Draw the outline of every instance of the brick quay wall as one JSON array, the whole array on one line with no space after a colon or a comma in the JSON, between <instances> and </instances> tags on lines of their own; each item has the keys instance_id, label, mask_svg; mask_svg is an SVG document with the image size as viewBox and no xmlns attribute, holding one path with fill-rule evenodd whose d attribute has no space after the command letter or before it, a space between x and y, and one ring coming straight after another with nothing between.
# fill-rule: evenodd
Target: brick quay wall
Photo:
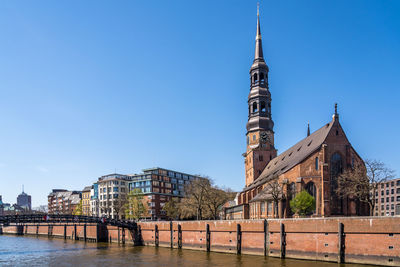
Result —
<instances>
[{"instance_id":1,"label":"brick quay wall","mask_svg":"<svg viewBox=\"0 0 400 267\"><path fill-rule=\"evenodd\" d=\"M400 217L348 217L346 218L318 218L296 219L244 220L210 221L138 222L138 234L119 227L94 224L36 224L14 225L0 228L0 233L7 234L32 235L54 237L91 242L109 242L145 245L228 253L262 255L276 257L350 263L358 263L391 266L400 266Z\"/></svg>"},{"instance_id":2,"label":"brick quay wall","mask_svg":"<svg viewBox=\"0 0 400 267\"><path fill-rule=\"evenodd\" d=\"M153 222L143 222L139 223L142 238L145 245L160 246L187 249L232 253L263 255L275 257L351 263L372 264L390 266L400 266L400 217L349 217L345 218L322 218L288 219L250 220L205 221Z\"/></svg>"}]
</instances>

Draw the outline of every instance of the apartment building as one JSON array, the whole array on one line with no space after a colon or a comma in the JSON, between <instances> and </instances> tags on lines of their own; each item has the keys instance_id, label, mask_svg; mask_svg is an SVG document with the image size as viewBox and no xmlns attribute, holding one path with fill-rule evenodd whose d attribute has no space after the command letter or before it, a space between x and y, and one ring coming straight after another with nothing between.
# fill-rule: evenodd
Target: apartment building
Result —
<instances>
[{"instance_id":1,"label":"apartment building","mask_svg":"<svg viewBox=\"0 0 400 267\"><path fill-rule=\"evenodd\" d=\"M374 216L396 216L400 215L400 178L396 179L393 179L380 184L376 193Z\"/></svg>"}]
</instances>

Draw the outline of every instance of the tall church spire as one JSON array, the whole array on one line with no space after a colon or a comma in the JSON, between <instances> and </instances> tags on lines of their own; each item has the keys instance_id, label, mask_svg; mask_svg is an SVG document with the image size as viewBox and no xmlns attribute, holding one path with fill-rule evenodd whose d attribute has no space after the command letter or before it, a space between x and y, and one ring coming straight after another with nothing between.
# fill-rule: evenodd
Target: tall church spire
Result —
<instances>
[{"instance_id":1,"label":"tall church spire","mask_svg":"<svg viewBox=\"0 0 400 267\"><path fill-rule=\"evenodd\" d=\"M259 8L259 2L257 5L257 28L256 41L255 52L255 56L254 60L264 60L263 57L262 42L260 26Z\"/></svg>"}]
</instances>

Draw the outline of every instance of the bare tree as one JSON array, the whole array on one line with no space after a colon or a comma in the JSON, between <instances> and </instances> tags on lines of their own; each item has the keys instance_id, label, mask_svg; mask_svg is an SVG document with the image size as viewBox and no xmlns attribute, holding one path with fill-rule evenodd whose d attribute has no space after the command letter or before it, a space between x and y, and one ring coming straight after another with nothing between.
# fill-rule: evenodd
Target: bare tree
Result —
<instances>
[{"instance_id":1,"label":"bare tree","mask_svg":"<svg viewBox=\"0 0 400 267\"><path fill-rule=\"evenodd\" d=\"M361 202L368 203L370 210L370 215L373 216L376 200L376 196L378 188L382 183L393 178L394 178L394 171L390 169L383 163L377 160L370 160L365 160L365 165L362 163L358 163L344 171L341 175L338 176L338 187L337 192L340 197L351 197L357 199Z\"/></svg>"},{"instance_id":2,"label":"bare tree","mask_svg":"<svg viewBox=\"0 0 400 267\"><path fill-rule=\"evenodd\" d=\"M206 197L204 203L207 209L207 217L215 220L218 219L218 213L223 205L227 202L227 201L232 200L235 198L236 193L231 190L232 189L226 189L226 190L216 187L212 187L212 186L207 190L206 195Z\"/></svg>"},{"instance_id":3,"label":"bare tree","mask_svg":"<svg viewBox=\"0 0 400 267\"><path fill-rule=\"evenodd\" d=\"M277 177L273 179L273 181L267 184L267 190L273 200L274 204L274 213L275 217L279 216L278 208L279 202L283 197L283 189L281 185L280 185L278 181L278 177Z\"/></svg>"},{"instance_id":4,"label":"bare tree","mask_svg":"<svg viewBox=\"0 0 400 267\"><path fill-rule=\"evenodd\" d=\"M185 186L185 196L182 200L179 206L181 210L182 216L188 218L195 216L197 220L201 220L203 217L204 203L207 196L207 192L211 187L211 180L207 178L199 178L192 180L189 184Z\"/></svg>"}]
</instances>

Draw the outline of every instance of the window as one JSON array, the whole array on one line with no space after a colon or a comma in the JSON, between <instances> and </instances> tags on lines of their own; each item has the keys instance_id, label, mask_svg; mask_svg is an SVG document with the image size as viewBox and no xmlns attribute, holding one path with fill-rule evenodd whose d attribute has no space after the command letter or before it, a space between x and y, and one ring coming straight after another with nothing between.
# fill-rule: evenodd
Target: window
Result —
<instances>
[{"instance_id":1,"label":"window","mask_svg":"<svg viewBox=\"0 0 400 267\"><path fill-rule=\"evenodd\" d=\"M263 159L263 155L259 155L259 161L261 161L262 163Z\"/></svg>"},{"instance_id":2,"label":"window","mask_svg":"<svg viewBox=\"0 0 400 267\"><path fill-rule=\"evenodd\" d=\"M394 202L394 196L391 197L391 202Z\"/></svg>"},{"instance_id":3,"label":"window","mask_svg":"<svg viewBox=\"0 0 400 267\"><path fill-rule=\"evenodd\" d=\"M262 73L260 73L260 82L263 83L264 83L265 79L264 78L264 74Z\"/></svg>"},{"instance_id":4,"label":"window","mask_svg":"<svg viewBox=\"0 0 400 267\"><path fill-rule=\"evenodd\" d=\"M252 107L253 109L253 113L258 112L258 109L257 102L253 102Z\"/></svg>"},{"instance_id":5,"label":"window","mask_svg":"<svg viewBox=\"0 0 400 267\"><path fill-rule=\"evenodd\" d=\"M318 170L318 164L319 160L317 156L315 159L315 170Z\"/></svg>"},{"instance_id":6,"label":"window","mask_svg":"<svg viewBox=\"0 0 400 267\"><path fill-rule=\"evenodd\" d=\"M391 189L391 194L394 194L394 189Z\"/></svg>"},{"instance_id":7,"label":"window","mask_svg":"<svg viewBox=\"0 0 400 267\"><path fill-rule=\"evenodd\" d=\"M334 153L331 158L330 161L330 167L331 189L331 193L333 206L332 213L333 215L343 214L343 201L337 194L338 183L337 180L338 176L343 172L342 158L340 154L338 153Z\"/></svg>"},{"instance_id":8,"label":"window","mask_svg":"<svg viewBox=\"0 0 400 267\"><path fill-rule=\"evenodd\" d=\"M397 194L400 194L400 188L397 188L396 191Z\"/></svg>"},{"instance_id":9,"label":"window","mask_svg":"<svg viewBox=\"0 0 400 267\"><path fill-rule=\"evenodd\" d=\"M384 195L384 191L381 191L381 195L383 196Z\"/></svg>"},{"instance_id":10,"label":"window","mask_svg":"<svg viewBox=\"0 0 400 267\"><path fill-rule=\"evenodd\" d=\"M113 192L118 192L119 190L119 188L117 187L113 187Z\"/></svg>"},{"instance_id":11,"label":"window","mask_svg":"<svg viewBox=\"0 0 400 267\"><path fill-rule=\"evenodd\" d=\"M381 202L384 203L384 198L381 198Z\"/></svg>"},{"instance_id":12,"label":"window","mask_svg":"<svg viewBox=\"0 0 400 267\"><path fill-rule=\"evenodd\" d=\"M389 183L386 183L386 187L389 187Z\"/></svg>"},{"instance_id":13,"label":"window","mask_svg":"<svg viewBox=\"0 0 400 267\"><path fill-rule=\"evenodd\" d=\"M396 182L397 186L400 186L400 180L399 180Z\"/></svg>"},{"instance_id":14,"label":"window","mask_svg":"<svg viewBox=\"0 0 400 267\"><path fill-rule=\"evenodd\" d=\"M391 204L391 208L393 211L394 207L394 204Z\"/></svg>"},{"instance_id":15,"label":"window","mask_svg":"<svg viewBox=\"0 0 400 267\"><path fill-rule=\"evenodd\" d=\"M258 77L256 72L253 76L253 82L256 83L258 82Z\"/></svg>"},{"instance_id":16,"label":"window","mask_svg":"<svg viewBox=\"0 0 400 267\"><path fill-rule=\"evenodd\" d=\"M384 205L381 205L381 210L384 210Z\"/></svg>"},{"instance_id":17,"label":"window","mask_svg":"<svg viewBox=\"0 0 400 267\"><path fill-rule=\"evenodd\" d=\"M386 210L389 210L389 204L386 205Z\"/></svg>"},{"instance_id":18,"label":"window","mask_svg":"<svg viewBox=\"0 0 400 267\"><path fill-rule=\"evenodd\" d=\"M386 190L386 195L389 195L389 189Z\"/></svg>"},{"instance_id":19,"label":"window","mask_svg":"<svg viewBox=\"0 0 400 267\"><path fill-rule=\"evenodd\" d=\"M381 188L384 188L384 184L381 184Z\"/></svg>"},{"instance_id":20,"label":"window","mask_svg":"<svg viewBox=\"0 0 400 267\"><path fill-rule=\"evenodd\" d=\"M262 101L260 107L261 112L266 112L266 106L264 101Z\"/></svg>"},{"instance_id":21,"label":"window","mask_svg":"<svg viewBox=\"0 0 400 267\"><path fill-rule=\"evenodd\" d=\"M316 188L313 182L310 182L306 184L305 189L309 194L315 198L316 198Z\"/></svg>"},{"instance_id":22,"label":"window","mask_svg":"<svg viewBox=\"0 0 400 267\"><path fill-rule=\"evenodd\" d=\"M256 141L256 135L253 135L253 141Z\"/></svg>"},{"instance_id":23,"label":"window","mask_svg":"<svg viewBox=\"0 0 400 267\"><path fill-rule=\"evenodd\" d=\"M267 214L270 215L271 215L272 211L272 202L267 202Z\"/></svg>"},{"instance_id":24,"label":"window","mask_svg":"<svg viewBox=\"0 0 400 267\"><path fill-rule=\"evenodd\" d=\"M391 186L394 186L394 181L392 181L391 184Z\"/></svg>"},{"instance_id":25,"label":"window","mask_svg":"<svg viewBox=\"0 0 400 267\"><path fill-rule=\"evenodd\" d=\"M265 212L265 202L261 202L261 208L260 206L261 212L261 214L264 214Z\"/></svg>"},{"instance_id":26,"label":"window","mask_svg":"<svg viewBox=\"0 0 400 267\"><path fill-rule=\"evenodd\" d=\"M386 200L386 202L389 202L389 197L387 197Z\"/></svg>"},{"instance_id":27,"label":"window","mask_svg":"<svg viewBox=\"0 0 400 267\"><path fill-rule=\"evenodd\" d=\"M400 196L397 196L396 200L399 201L400 201Z\"/></svg>"}]
</instances>

